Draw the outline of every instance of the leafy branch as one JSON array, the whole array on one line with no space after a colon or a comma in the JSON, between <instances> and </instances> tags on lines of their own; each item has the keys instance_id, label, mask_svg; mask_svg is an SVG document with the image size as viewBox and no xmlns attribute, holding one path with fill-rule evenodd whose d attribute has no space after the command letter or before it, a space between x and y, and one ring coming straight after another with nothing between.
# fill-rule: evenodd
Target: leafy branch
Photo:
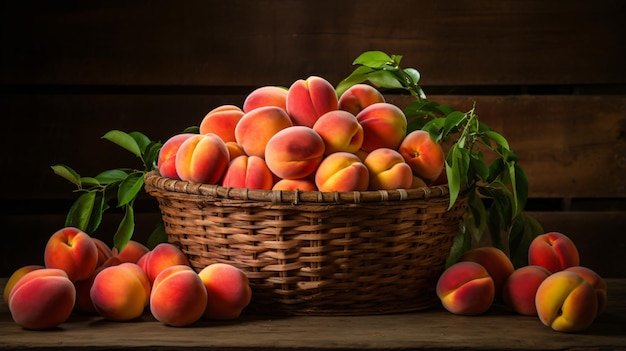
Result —
<instances>
[{"instance_id":1,"label":"leafy branch","mask_svg":"<svg viewBox=\"0 0 626 351\"><path fill-rule=\"evenodd\" d=\"M123 210L124 215L113 238L114 245L118 250L122 249L132 237L135 229L135 221L134 202L144 185L144 174L156 168L157 159L162 143L150 140L147 136L139 132L128 133L117 130L111 130L101 137L123 148L138 157L142 163L142 169L120 168L103 171L94 177L82 176L69 166L62 164L52 166L54 173L74 184L80 194L71 207L66 217L65 225L76 227L88 233L93 233L99 228L104 212L110 208L109 203L116 199L116 207ZM158 227L152 235L157 237L160 232Z\"/></svg>"},{"instance_id":2,"label":"leafy branch","mask_svg":"<svg viewBox=\"0 0 626 351\"><path fill-rule=\"evenodd\" d=\"M463 225L454 243L448 260L449 264L455 262L461 254L471 248L473 241L480 242L484 233L489 232L492 245L507 251L516 267L527 264L527 248L534 237L544 231L535 219L523 212L528 197L528 180L525 172L519 164L517 155L510 147L505 137L477 119L475 104L468 112L460 112L447 105L441 105L434 101L429 101L419 85L420 73L414 68L400 68L401 55L389 55L381 51L367 51L354 60L353 65L360 65L351 74L337 85L336 89L339 96L351 86L368 81L379 89L403 90L408 92L416 99L402 110L408 121L407 133L419 129L426 130L435 141L447 146L445 168L450 194L450 207L453 206L462 191L469 191L468 209L464 216ZM493 156L493 161L488 164L484 151ZM504 235L509 240L503 240Z\"/></svg>"}]
</instances>

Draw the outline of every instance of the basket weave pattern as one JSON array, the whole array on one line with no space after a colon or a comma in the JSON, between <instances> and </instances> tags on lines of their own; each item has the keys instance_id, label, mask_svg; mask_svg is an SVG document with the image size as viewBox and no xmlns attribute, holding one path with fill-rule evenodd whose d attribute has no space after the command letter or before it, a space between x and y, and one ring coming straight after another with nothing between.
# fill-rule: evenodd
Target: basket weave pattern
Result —
<instances>
[{"instance_id":1,"label":"basket weave pattern","mask_svg":"<svg viewBox=\"0 0 626 351\"><path fill-rule=\"evenodd\" d=\"M247 272L253 292L253 300L247 311L272 314L342 315L375 314L423 310L437 303L435 291L436 281L441 274L467 204L467 196L461 196L449 212L447 186L404 190L356 192L352 193L294 192L223 188L217 185L197 184L165 178L153 170L145 176L145 190L158 200L169 242L179 246L189 259L192 267L198 271L211 263L220 262L231 264Z\"/></svg>"}]
</instances>

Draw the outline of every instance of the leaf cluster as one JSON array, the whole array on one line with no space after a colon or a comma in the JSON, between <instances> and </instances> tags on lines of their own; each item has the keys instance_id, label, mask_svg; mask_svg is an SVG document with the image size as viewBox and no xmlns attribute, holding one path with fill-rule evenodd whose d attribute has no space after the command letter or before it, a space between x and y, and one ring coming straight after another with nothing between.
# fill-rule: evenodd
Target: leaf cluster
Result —
<instances>
[{"instance_id":1,"label":"leaf cluster","mask_svg":"<svg viewBox=\"0 0 626 351\"><path fill-rule=\"evenodd\" d=\"M337 85L337 92L340 96L352 85L367 82L380 89L401 90L407 91L416 99L402 110L408 121L407 133L419 129L427 131L434 140L446 146L445 168L450 194L450 208L455 203L462 192L468 191L468 209L465 214L463 223L448 258L448 264L455 262L462 253L470 249L474 243L481 242L484 233L489 232L492 245L506 251L516 266L524 266L527 262L527 248L534 237L543 231L539 223L523 211L528 197L528 179L523 169L518 163L518 156L511 148L505 137L478 119L475 105L467 112L456 111L453 107L428 100L424 92L419 85L420 74L416 69L400 67L401 56L387 54L381 51L367 51L354 60L353 65L360 65L351 74Z\"/></svg>"},{"instance_id":2,"label":"leaf cluster","mask_svg":"<svg viewBox=\"0 0 626 351\"><path fill-rule=\"evenodd\" d=\"M123 211L124 215L113 238L113 244L118 250L122 249L132 237L135 229L135 221L134 202L139 194L144 188L144 174L156 168L157 160L162 143L157 141L153 141L141 132L132 132L128 133L117 130L111 130L101 137L111 142L130 152L141 160L142 169L121 168L106 170L93 177L82 176L70 166L62 164L53 165L52 168L55 174L69 181L77 187L76 192L80 194L71 207L66 217L65 226L70 226L78 228L88 233L93 233L100 227L104 212L110 208L110 203L115 201L115 206ZM158 229L153 233L153 236L161 236L162 230ZM152 236L152 240L158 240Z\"/></svg>"}]
</instances>

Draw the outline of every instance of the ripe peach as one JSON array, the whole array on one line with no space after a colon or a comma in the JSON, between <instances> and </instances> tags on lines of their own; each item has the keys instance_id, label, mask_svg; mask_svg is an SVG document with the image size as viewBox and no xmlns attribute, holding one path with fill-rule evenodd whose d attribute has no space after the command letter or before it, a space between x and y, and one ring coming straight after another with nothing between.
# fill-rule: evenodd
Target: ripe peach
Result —
<instances>
[{"instance_id":1,"label":"ripe peach","mask_svg":"<svg viewBox=\"0 0 626 351\"><path fill-rule=\"evenodd\" d=\"M196 134L189 133L181 133L173 136L166 140L166 141L161 148L157 160L157 168L161 176L172 179L180 180L180 178L176 169L176 155L182 143Z\"/></svg>"},{"instance_id":2,"label":"ripe peach","mask_svg":"<svg viewBox=\"0 0 626 351\"><path fill-rule=\"evenodd\" d=\"M286 110L292 120L294 125L298 125L312 127L320 116L330 111L337 110L338 106L338 98L334 88L326 79L316 76L309 76L306 80L300 79L296 81L289 87L286 102Z\"/></svg>"},{"instance_id":3,"label":"ripe peach","mask_svg":"<svg viewBox=\"0 0 626 351\"><path fill-rule=\"evenodd\" d=\"M425 181L418 177L414 175L412 178L412 182L410 188L413 189L423 187L427 187L427 185Z\"/></svg>"},{"instance_id":4,"label":"ripe peach","mask_svg":"<svg viewBox=\"0 0 626 351\"><path fill-rule=\"evenodd\" d=\"M155 280L156 276L162 271L168 267L176 265L185 265L190 266L189 260L181 250L175 245L168 243L160 243L142 257L137 263L144 271L147 275L151 283Z\"/></svg>"},{"instance_id":5,"label":"ripe peach","mask_svg":"<svg viewBox=\"0 0 626 351\"><path fill-rule=\"evenodd\" d=\"M537 315L537 310L535 304L535 298L538 286L552 273L543 267L530 265L519 268L513 272L505 282L502 291L502 299L505 304L518 314L532 316Z\"/></svg>"},{"instance_id":6,"label":"ripe peach","mask_svg":"<svg viewBox=\"0 0 626 351\"><path fill-rule=\"evenodd\" d=\"M32 271L45 268L44 266L40 265L27 265L21 267L14 271L7 281L3 293L4 302L8 303L8 298L10 293L12 289L19 280L26 274Z\"/></svg>"},{"instance_id":7,"label":"ripe peach","mask_svg":"<svg viewBox=\"0 0 626 351\"><path fill-rule=\"evenodd\" d=\"M109 266L105 268L96 275L90 290L90 294L94 307L98 314L107 319L113 321L129 321L140 317L148 304L151 290L150 282L146 274L137 264L125 262L118 265Z\"/></svg>"},{"instance_id":8,"label":"ripe peach","mask_svg":"<svg viewBox=\"0 0 626 351\"><path fill-rule=\"evenodd\" d=\"M413 174L428 182L433 182L440 176L445 166L445 156L442 148L440 144L436 142L430 137L429 133L423 130L415 130L405 136L398 149L399 153L403 156L405 160L411 167Z\"/></svg>"},{"instance_id":9,"label":"ripe peach","mask_svg":"<svg viewBox=\"0 0 626 351\"><path fill-rule=\"evenodd\" d=\"M71 314L74 306L76 293L73 284L69 279L67 274L63 270L52 268L44 268L31 271L23 275L12 288L8 300L9 310L15 323L26 329L40 330L53 328L66 321Z\"/></svg>"},{"instance_id":10,"label":"ripe peach","mask_svg":"<svg viewBox=\"0 0 626 351\"><path fill-rule=\"evenodd\" d=\"M263 158L256 156L249 156L243 155L236 158L231 161L222 181L222 186L227 187L244 188L268 190L271 190L274 182L272 173Z\"/></svg>"},{"instance_id":11,"label":"ripe peach","mask_svg":"<svg viewBox=\"0 0 626 351\"><path fill-rule=\"evenodd\" d=\"M177 152L175 161L177 174L182 180L200 183L213 184L218 184L222 177L228 165L230 158L227 147L223 140L215 134L211 133L194 135L183 142Z\"/></svg>"},{"instance_id":12,"label":"ripe peach","mask_svg":"<svg viewBox=\"0 0 626 351\"><path fill-rule=\"evenodd\" d=\"M314 172L324 156L324 140L311 128L303 126L291 126L278 132L267 142L266 149L265 159L269 168L277 177L285 179L298 179L306 177Z\"/></svg>"},{"instance_id":13,"label":"ripe peach","mask_svg":"<svg viewBox=\"0 0 626 351\"><path fill-rule=\"evenodd\" d=\"M236 141L248 156L256 156L264 158L266 146L271 137L280 131L288 127L292 126L292 121L286 111L281 108L273 106L266 106L254 109L244 115L235 128L235 133Z\"/></svg>"},{"instance_id":14,"label":"ripe peach","mask_svg":"<svg viewBox=\"0 0 626 351\"><path fill-rule=\"evenodd\" d=\"M96 238L92 238L92 239L96 245L98 252L98 258L96 267L98 267L111 258L113 255L112 249L103 241L100 239Z\"/></svg>"},{"instance_id":15,"label":"ripe peach","mask_svg":"<svg viewBox=\"0 0 626 351\"><path fill-rule=\"evenodd\" d=\"M579 265L580 261L578 250L570 238L563 234L558 232L549 232L535 237L531 243L528 250L528 261L530 265L539 265L544 267L554 273L570 267Z\"/></svg>"},{"instance_id":16,"label":"ripe peach","mask_svg":"<svg viewBox=\"0 0 626 351\"><path fill-rule=\"evenodd\" d=\"M455 263L447 268L440 277L436 285L436 292L442 303L445 308L452 313L462 315L478 315L484 313L490 308L494 301L495 291L493 280L484 267L477 263L469 261Z\"/></svg>"},{"instance_id":17,"label":"ripe peach","mask_svg":"<svg viewBox=\"0 0 626 351\"><path fill-rule=\"evenodd\" d=\"M112 249L113 256L117 257L120 262L124 262L137 263L141 257L150 251L148 247L134 240L130 240L120 252L116 247Z\"/></svg>"},{"instance_id":18,"label":"ripe peach","mask_svg":"<svg viewBox=\"0 0 626 351\"><path fill-rule=\"evenodd\" d=\"M328 192L359 191L364 191L368 189L370 176L367 168L355 154L344 152L335 152L323 159L318 168L315 174L315 182L319 191Z\"/></svg>"},{"instance_id":19,"label":"ripe peach","mask_svg":"<svg viewBox=\"0 0 626 351\"><path fill-rule=\"evenodd\" d=\"M355 153L361 148L363 141L363 129L354 115L348 112L340 110L333 110L321 116L313 125L313 129L321 136L324 141L325 147L325 154L328 155L334 152L342 151L346 152Z\"/></svg>"},{"instance_id":20,"label":"ripe peach","mask_svg":"<svg viewBox=\"0 0 626 351\"><path fill-rule=\"evenodd\" d=\"M150 309L153 316L159 321L167 325L174 326L185 326L193 324L203 316L207 305L207 292L203 282L195 271L190 266L182 265L175 265L167 268L160 273L154 281L152 291L150 297Z\"/></svg>"},{"instance_id":21,"label":"ripe peach","mask_svg":"<svg viewBox=\"0 0 626 351\"><path fill-rule=\"evenodd\" d=\"M318 190L315 184L311 180L307 179L282 179L277 181L272 188L272 190L295 191L299 190L300 191L316 191Z\"/></svg>"},{"instance_id":22,"label":"ripe peach","mask_svg":"<svg viewBox=\"0 0 626 351\"><path fill-rule=\"evenodd\" d=\"M378 148L388 148L397 150L406 135L407 127L407 121L401 109L390 103L383 102L373 104L367 107L355 116L363 128L364 134L364 140L361 148L366 151L370 152Z\"/></svg>"},{"instance_id":23,"label":"ripe peach","mask_svg":"<svg viewBox=\"0 0 626 351\"><path fill-rule=\"evenodd\" d=\"M235 141L235 133L234 133L236 125L243 116L244 112L240 108L233 105L227 105L222 107L214 109L207 113L200 123L199 130L199 134L206 134L211 133L216 135L222 139L226 143Z\"/></svg>"},{"instance_id":24,"label":"ripe peach","mask_svg":"<svg viewBox=\"0 0 626 351\"><path fill-rule=\"evenodd\" d=\"M607 284L601 276L591 269L586 267L580 266L573 266L565 269L565 271L570 271L578 274L584 279L595 289L598 300L598 316L605 311L607 303Z\"/></svg>"},{"instance_id":25,"label":"ripe peach","mask_svg":"<svg viewBox=\"0 0 626 351\"><path fill-rule=\"evenodd\" d=\"M66 272L70 280L74 282L80 280L85 279L92 275L95 270L98 263L98 250L96 244L88 234L74 227L65 227L52 234L47 243L44 250L44 260L46 268L57 268Z\"/></svg>"},{"instance_id":26,"label":"ripe peach","mask_svg":"<svg viewBox=\"0 0 626 351\"><path fill-rule=\"evenodd\" d=\"M97 312L94 306L93 302L91 298L91 288L96 277L99 272L108 267L121 264L122 262L116 257L112 257L108 259L108 260L101 264L89 278L74 282L74 284L76 291L76 299L75 303L74 310L81 313L90 314L96 314Z\"/></svg>"},{"instance_id":27,"label":"ripe peach","mask_svg":"<svg viewBox=\"0 0 626 351\"><path fill-rule=\"evenodd\" d=\"M201 270L198 274L205 286L207 293L207 304L204 317L209 319L226 320L238 318L241 314L243 310L251 301L252 293L248 278L244 272L234 266L223 263L215 263L207 266Z\"/></svg>"},{"instance_id":28,"label":"ripe peach","mask_svg":"<svg viewBox=\"0 0 626 351\"><path fill-rule=\"evenodd\" d=\"M226 145L229 152L230 159L231 161L237 157L242 155L246 155L245 152L241 146L235 142L227 142Z\"/></svg>"},{"instance_id":29,"label":"ripe peach","mask_svg":"<svg viewBox=\"0 0 626 351\"><path fill-rule=\"evenodd\" d=\"M598 309L598 300L595 289L582 277L578 273L567 271L559 271L549 276L542 282L537 291L535 299L535 303L539 318L543 324L550 327L554 330L562 332L578 332L583 330L590 326L596 318Z\"/></svg>"},{"instance_id":30,"label":"ripe peach","mask_svg":"<svg viewBox=\"0 0 626 351\"><path fill-rule=\"evenodd\" d=\"M401 155L395 150L387 148L379 148L370 152L363 162L369 171L369 190L380 190L407 189L411 187L413 180L413 175L410 166L406 163Z\"/></svg>"},{"instance_id":31,"label":"ripe peach","mask_svg":"<svg viewBox=\"0 0 626 351\"><path fill-rule=\"evenodd\" d=\"M480 264L485 268L492 278L494 282L496 296L496 300L500 300L503 287L506 281L515 269L509 257L501 250L495 247L489 246L483 247L476 247L469 250L459 257L458 262L467 261L475 262Z\"/></svg>"},{"instance_id":32,"label":"ripe peach","mask_svg":"<svg viewBox=\"0 0 626 351\"><path fill-rule=\"evenodd\" d=\"M347 89L339 98L338 105L338 109L350 112L355 116L365 108L370 105L377 103L385 102L385 98L379 90L368 84L356 84Z\"/></svg>"},{"instance_id":33,"label":"ripe peach","mask_svg":"<svg viewBox=\"0 0 626 351\"><path fill-rule=\"evenodd\" d=\"M247 95L243 104L243 111L248 112L258 107L273 106L279 107L286 110L287 89L277 86L264 86L257 88Z\"/></svg>"}]
</instances>

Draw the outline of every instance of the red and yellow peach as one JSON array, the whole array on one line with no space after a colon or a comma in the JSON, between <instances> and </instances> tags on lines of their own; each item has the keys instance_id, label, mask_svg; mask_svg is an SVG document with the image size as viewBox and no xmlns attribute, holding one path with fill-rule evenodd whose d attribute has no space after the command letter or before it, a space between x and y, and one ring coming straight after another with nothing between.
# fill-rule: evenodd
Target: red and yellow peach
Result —
<instances>
[{"instance_id":1,"label":"red and yellow peach","mask_svg":"<svg viewBox=\"0 0 626 351\"><path fill-rule=\"evenodd\" d=\"M253 109L245 114L235 127L235 137L237 142L248 156L257 156L265 159L265 153L266 145L271 138L280 131L293 125L290 117L284 109L274 106L266 106Z\"/></svg>"},{"instance_id":2,"label":"red and yellow peach","mask_svg":"<svg viewBox=\"0 0 626 351\"><path fill-rule=\"evenodd\" d=\"M305 80L301 79L297 80L289 87L286 102L286 110L292 120L294 125L298 125L312 127L320 116L330 111L337 110L338 106L338 98L334 87L325 79L318 76L310 76Z\"/></svg>"},{"instance_id":3,"label":"red and yellow peach","mask_svg":"<svg viewBox=\"0 0 626 351\"><path fill-rule=\"evenodd\" d=\"M398 149L399 153L403 156L405 160L411 167L413 174L424 180L427 184L436 180L441 174L445 166L445 156L441 145L433 140L430 136L428 132L421 130L415 130L405 136Z\"/></svg>"},{"instance_id":4,"label":"red and yellow peach","mask_svg":"<svg viewBox=\"0 0 626 351\"><path fill-rule=\"evenodd\" d=\"M269 190L273 187L274 182L273 175L263 158L256 156L249 156L244 155L237 157L231 161L222 181L222 186L226 187L243 188Z\"/></svg>"},{"instance_id":5,"label":"red and yellow peach","mask_svg":"<svg viewBox=\"0 0 626 351\"><path fill-rule=\"evenodd\" d=\"M321 116L315 123L312 128L321 136L324 141L325 147L325 154L328 155L332 153L341 151L345 152L356 153L362 146L364 136L362 127L354 115L348 112L340 110L333 110Z\"/></svg>"},{"instance_id":6,"label":"red and yellow peach","mask_svg":"<svg viewBox=\"0 0 626 351\"><path fill-rule=\"evenodd\" d=\"M373 104L378 103L385 102L385 99L381 92L372 86L364 83L362 84L357 84L350 87L339 97L338 105L338 109L349 112L355 116L365 108Z\"/></svg>"},{"instance_id":7,"label":"red and yellow peach","mask_svg":"<svg viewBox=\"0 0 626 351\"><path fill-rule=\"evenodd\" d=\"M459 257L458 262L469 261L475 262L482 265L487 271L492 278L494 282L496 300L500 300L503 287L506 281L515 269L509 257L501 250L492 246L484 246L470 249Z\"/></svg>"},{"instance_id":8,"label":"red and yellow peach","mask_svg":"<svg viewBox=\"0 0 626 351\"><path fill-rule=\"evenodd\" d=\"M161 148L157 160L157 168L160 174L164 177L179 180L180 178L176 169L176 155L182 143L196 134L189 133L181 133L173 136L166 140L166 141Z\"/></svg>"},{"instance_id":9,"label":"red and yellow peach","mask_svg":"<svg viewBox=\"0 0 626 351\"><path fill-rule=\"evenodd\" d=\"M105 268L98 273L95 277L90 290L90 296L94 307L98 314L108 320L115 321L127 321L139 318L143 313L149 301L151 290L151 285L147 275L137 264L125 262L118 265L113 265Z\"/></svg>"},{"instance_id":10,"label":"red and yellow peach","mask_svg":"<svg viewBox=\"0 0 626 351\"><path fill-rule=\"evenodd\" d=\"M452 313L462 315L477 315L482 314L489 310L493 303L495 295L495 290L493 280L484 267L477 263L469 261L455 263L447 268L442 274L438 280L436 286L436 293L445 309Z\"/></svg>"},{"instance_id":11,"label":"red and yellow peach","mask_svg":"<svg viewBox=\"0 0 626 351\"><path fill-rule=\"evenodd\" d=\"M359 157L351 153L343 152L335 152L325 157L320 164L315 174L315 183L319 191L328 192L361 191L367 190L369 185L369 172L367 168L361 161Z\"/></svg>"},{"instance_id":12,"label":"red and yellow peach","mask_svg":"<svg viewBox=\"0 0 626 351\"><path fill-rule=\"evenodd\" d=\"M240 119L243 117L244 113L240 108L233 105L224 105L212 110L206 114L204 118L203 118L199 127L199 134L206 134L211 133L218 136L226 143L235 141L235 128Z\"/></svg>"},{"instance_id":13,"label":"red and yellow peach","mask_svg":"<svg viewBox=\"0 0 626 351\"><path fill-rule=\"evenodd\" d=\"M563 234L558 232L550 232L540 235L534 238L529 246L528 253L528 263L531 265L538 265L544 267L554 273L561 271L569 267L576 266L580 264L579 252L576 246L570 238Z\"/></svg>"},{"instance_id":14,"label":"red and yellow peach","mask_svg":"<svg viewBox=\"0 0 626 351\"><path fill-rule=\"evenodd\" d=\"M190 267L186 265L175 265L167 268L160 273L154 281L150 298L150 310L155 319L167 325L179 327L191 325L203 317L207 304L207 292L203 282L197 273Z\"/></svg>"},{"instance_id":15,"label":"red and yellow peach","mask_svg":"<svg viewBox=\"0 0 626 351\"><path fill-rule=\"evenodd\" d=\"M257 88L247 95L243 103L243 111L248 112L258 107L273 106L279 107L286 110L286 103L288 90L282 87L276 86L264 86Z\"/></svg>"},{"instance_id":16,"label":"red and yellow peach","mask_svg":"<svg viewBox=\"0 0 626 351\"><path fill-rule=\"evenodd\" d=\"M175 162L177 174L182 180L200 183L211 184L218 184L227 168L230 161L230 156L225 142L215 134L210 133L206 134L198 134L194 135L183 142L177 152Z\"/></svg>"},{"instance_id":17,"label":"red and yellow peach","mask_svg":"<svg viewBox=\"0 0 626 351\"><path fill-rule=\"evenodd\" d=\"M200 271L198 275L204 284L207 292L207 303L204 317L209 319L224 320L229 320L238 318L251 301L252 293L247 275L241 270L232 265L224 263L215 263L207 266Z\"/></svg>"},{"instance_id":18,"label":"red and yellow peach","mask_svg":"<svg viewBox=\"0 0 626 351\"><path fill-rule=\"evenodd\" d=\"M161 243L157 245L150 251L142 256L137 263L147 275L151 283L155 280L157 275L166 268L176 265L185 265L190 266L189 260L181 250L175 245L168 243Z\"/></svg>"},{"instance_id":19,"label":"red and yellow peach","mask_svg":"<svg viewBox=\"0 0 626 351\"><path fill-rule=\"evenodd\" d=\"M502 289L502 301L515 312L522 315L537 316L537 310L535 304L535 300L537 289L546 278L551 275L551 272L540 266L529 265L516 269L509 277L506 281Z\"/></svg>"},{"instance_id":20,"label":"red and yellow peach","mask_svg":"<svg viewBox=\"0 0 626 351\"><path fill-rule=\"evenodd\" d=\"M598 300L595 289L582 277L577 273L569 271L559 271L552 274L543 281L537 290L535 298L535 303L540 321L545 325L557 331L564 332L579 332L590 326L596 318L598 310Z\"/></svg>"},{"instance_id":21,"label":"red and yellow peach","mask_svg":"<svg viewBox=\"0 0 626 351\"><path fill-rule=\"evenodd\" d=\"M323 139L311 128L303 126L291 126L276 133L267 143L266 148L265 158L268 168L278 177L284 179L300 179L312 174L316 169L324 156L325 147Z\"/></svg>"},{"instance_id":22,"label":"red and yellow peach","mask_svg":"<svg viewBox=\"0 0 626 351\"><path fill-rule=\"evenodd\" d=\"M41 330L53 328L66 321L73 311L76 295L75 289L66 272L60 269L52 268L44 268L31 271L23 275L12 288L8 298L8 307L14 322L25 329Z\"/></svg>"},{"instance_id":23,"label":"red and yellow peach","mask_svg":"<svg viewBox=\"0 0 626 351\"><path fill-rule=\"evenodd\" d=\"M410 166L406 163L401 155L395 150L387 148L378 148L369 153L363 162L367 168L369 173L369 190L382 190L405 189L410 188L413 182L413 175Z\"/></svg>"},{"instance_id":24,"label":"red and yellow peach","mask_svg":"<svg viewBox=\"0 0 626 351\"><path fill-rule=\"evenodd\" d=\"M89 235L75 227L65 227L52 234L47 243L44 250L44 260L46 268L57 268L66 272L70 280L73 282L89 278L94 272L98 263L98 249L95 243Z\"/></svg>"},{"instance_id":25,"label":"red and yellow peach","mask_svg":"<svg viewBox=\"0 0 626 351\"><path fill-rule=\"evenodd\" d=\"M367 153L379 148L387 148L397 150L406 135L407 127L407 121L401 109L390 103L383 102L370 105L355 116L363 128L364 136L362 147Z\"/></svg>"}]
</instances>

